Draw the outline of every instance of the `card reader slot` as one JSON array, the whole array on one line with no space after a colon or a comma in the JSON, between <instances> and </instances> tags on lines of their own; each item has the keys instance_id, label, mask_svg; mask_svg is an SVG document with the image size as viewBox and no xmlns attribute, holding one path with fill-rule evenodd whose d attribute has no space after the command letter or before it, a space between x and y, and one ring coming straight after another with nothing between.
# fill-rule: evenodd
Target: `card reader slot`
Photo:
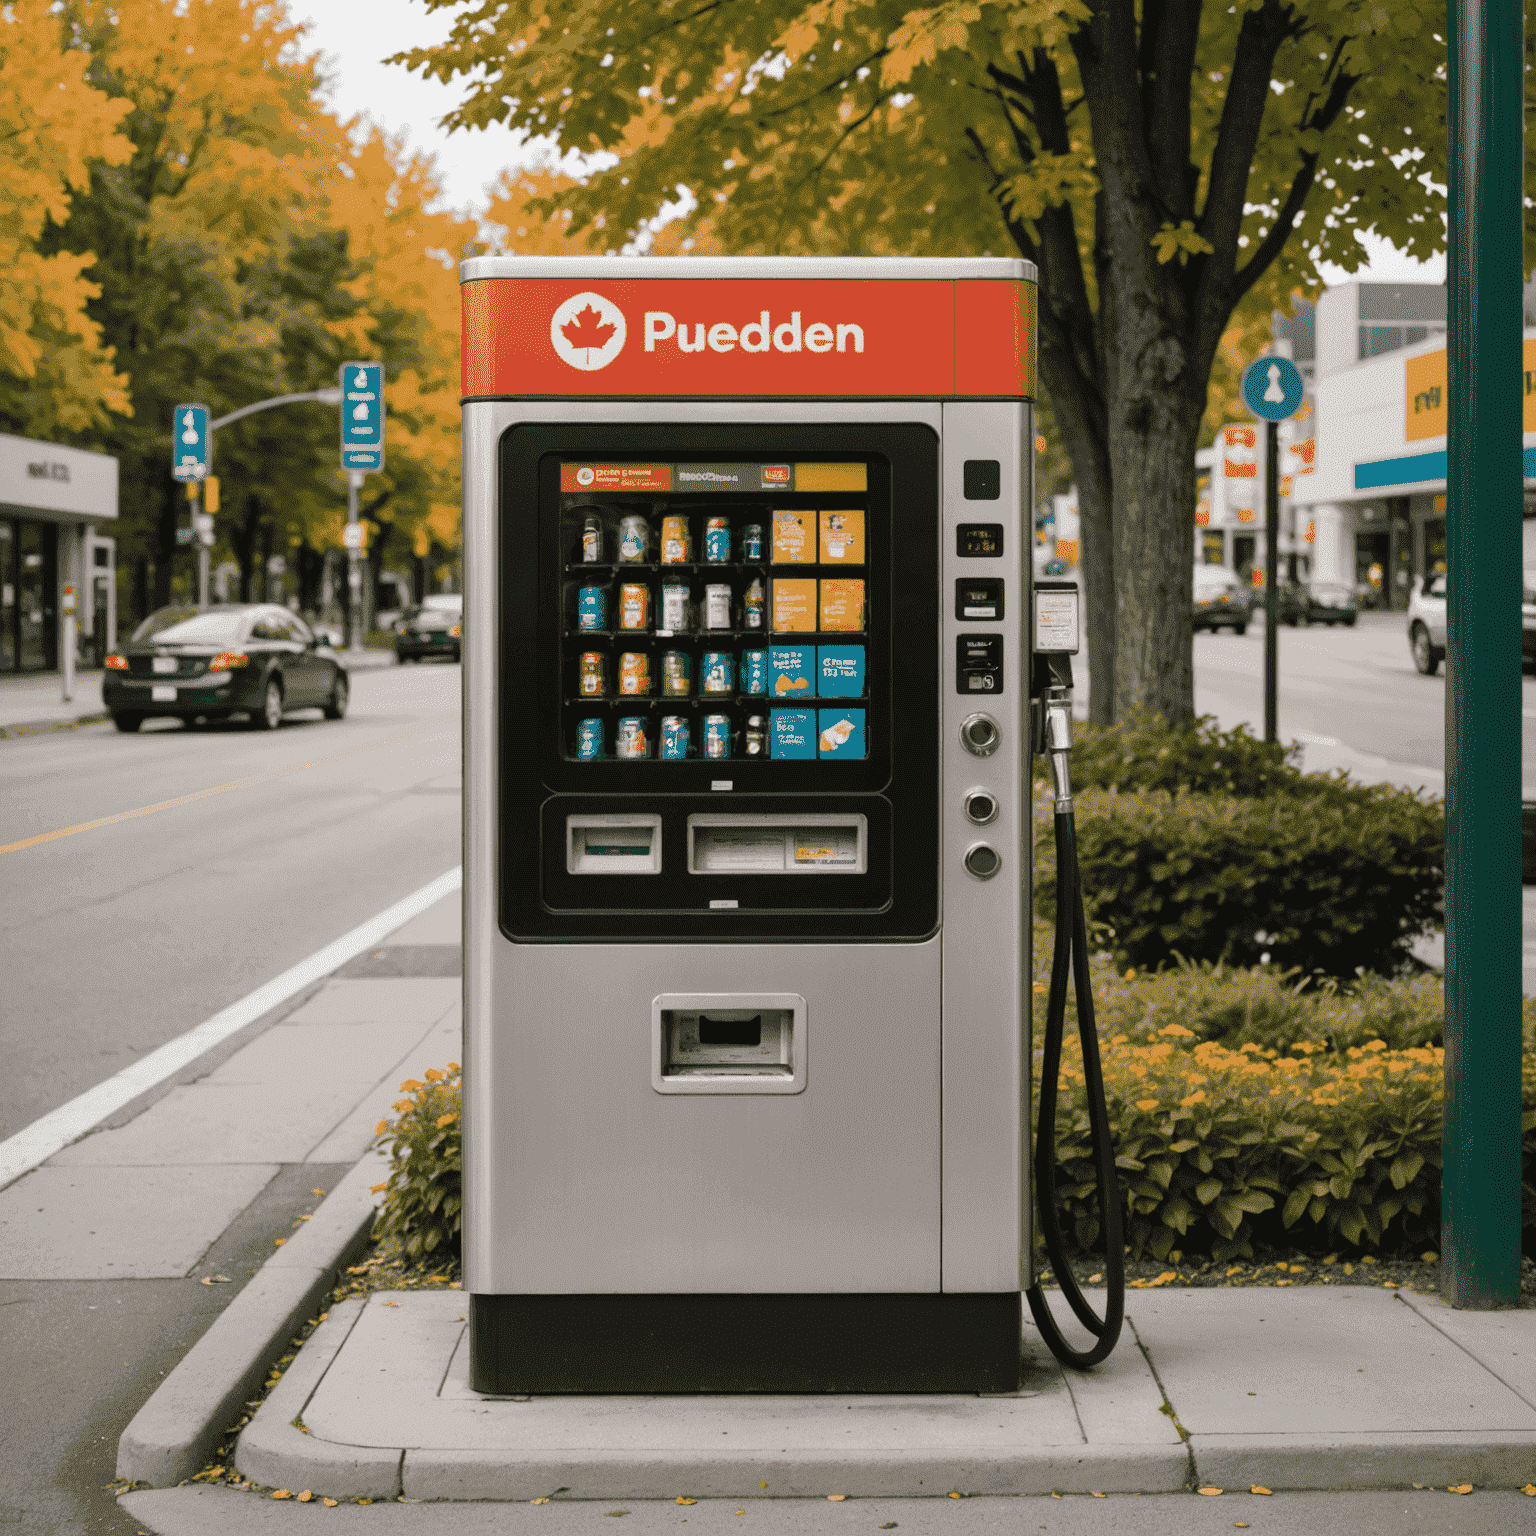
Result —
<instances>
[{"instance_id":1,"label":"card reader slot","mask_svg":"<svg viewBox=\"0 0 1536 1536\"><path fill-rule=\"evenodd\" d=\"M753 814L701 814L688 817L688 872L705 875L864 874L868 868L867 818L861 814L807 813L779 815Z\"/></svg>"},{"instance_id":2,"label":"card reader slot","mask_svg":"<svg viewBox=\"0 0 1536 1536\"><path fill-rule=\"evenodd\" d=\"M661 872L661 819L659 814L620 815L606 814L577 814L566 817L567 871L577 875L627 874L656 874Z\"/></svg>"}]
</instances>

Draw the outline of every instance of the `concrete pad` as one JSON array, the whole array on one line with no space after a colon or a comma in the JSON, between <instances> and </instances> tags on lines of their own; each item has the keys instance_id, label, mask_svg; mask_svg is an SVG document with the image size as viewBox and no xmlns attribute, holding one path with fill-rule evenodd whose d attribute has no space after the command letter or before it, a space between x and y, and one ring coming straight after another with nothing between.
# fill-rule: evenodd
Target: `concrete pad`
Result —
<instances>
[{"instance_id":1,"label":"concrete pad","mask_svg":"<svg viewBox=\"0 0 1536 1536\"><path fill-rule=\"evenodd\" d=\"M291 1163L305 1161L310 1148L363 1098L369 1084L358 1080L316 1079L295 1075L284 1086L196 1084L176 1089L122 1128L95 1133L54 1156L51 1167L233 1164L254 1162Z\"/></svg>"},{"instance_id":2,"label":"concrete pad","mask_svg":"<svg viewBox=\"0 0 1536 1536\"><path fill-rule=\"evenodd\" d=\"M280 1090L304 1077L373 1084L422 1039L424 1028L417 1019L378 1022L362 1032L354 1025L330 1024L277 1024L239 1051L214 1072L198 1081L211 1086L264 1085Z\"/></svg>"},{"instance_id":3,"label":"concrete pad","mask_svg":"<svg viewBox=\"0 0 1536 1536\"><path fill-rule=\"evenodd\" d=\"M1536 1408L1536 1308L1485 1312L1458 1310L1439 1296L1399 1290L1398 1300L1451 1339L1525 1402Z\"/></svg>"},{"instance_id":4,"label":"concrete pad","mask_svg":"<svg viewBox=\"0 0 1536 1536\"><path fill-rule=\"evenodd\" d=\"M454 892L444 897L388 936L384 943L392 945L462 944L462 892Z\"/></svg>"},{"instance_id":5,"label":"concrete pad","mask_svg":"<svg viewBox=\"0 0 1536 1536\"><path fill-rule=\"evenodd\" d=\"M1144 1360L1131 1350L1104 1384L1127 1421L1138 1398L1153 1422L1135 1428L1130 1444L1088 1444L1071 1393L1055 1367L1038 1373L1039 1389L1019 1397L909 1396L486 1398L468 1389L465 1351L467 1299L459 1292L372 1296L303 1411L305 1475L315 1487L322 1447L339 1447L324 1476L333 1492L346 1484L348 1461L358 1448L403 1449L402 1489L409 1497L427 1499L519 1499L564 1486L575 1497L664 1497L684 1486L701 1496L745 1497L766 1482L774 1495L936 1493L1179 1488L1188 1474L1188 1454L1165 1417ZM273 1462L266 1471L291 1485L299 1463Z\"/></svg>"},{"instance_id":6,"label":"concrete pad","mask_svg":"<svg viewBox=\"0 0 1536 1536\"><path fill-rule=\"evenodd\" d=\"M332 1128L310 1152L306 1160L316 1162L345 1162L360 1157L371 1146L379 1120L394 1117L393 1106L400 1093L399 1082L413 1078L421 1080L429 1067L443 1068L451 1061L462 1061L462 1032L459 1008L455 1008L387 1072L379 1085L371 1089L344 1119Z\"/></svg>"},{"instance_id":7,"label":"concrete pad","mask_svg":"<svg viewBox=\"0 0 1536 1536\"><path fill-rule=\"evenodd\" d=\"M1267 1287L1131 1292L1126 1310L1184 1429L1197 1441L1201 1435L1351 1437L1367 1433L1439 1434L1493 1431L1536 1431L1536 1411L1388 1290L1362 1287L1312 1287L1281 1290Z\"/></svg>"},{"instance_id":8,"label":"concrete pad","mask_svg":"<svg viewBox=\"0 0 1536 1536\"><path fill-rule=\"evenodd\" d=\"M277 1173L275 1162L251 1163L249 1150L241 1149L246 1159L209 1167L42 1167L0 1192L0 1279L81 1279L170 1278L182 1276Z\"/></svg>"},{"instance_id":9,"label":"concrete pad","mask_svg":"<svg viewBox=\"0 0 1536 1536\"><path fill-rule=\"evenodd\" d=\"M423 1028L437 1022L462 994L461 982L453 978L383 978L333 981L283 1021L288 1024L341 1024L364 1025L419 1019Z\"/></svg>"}]
</instances>

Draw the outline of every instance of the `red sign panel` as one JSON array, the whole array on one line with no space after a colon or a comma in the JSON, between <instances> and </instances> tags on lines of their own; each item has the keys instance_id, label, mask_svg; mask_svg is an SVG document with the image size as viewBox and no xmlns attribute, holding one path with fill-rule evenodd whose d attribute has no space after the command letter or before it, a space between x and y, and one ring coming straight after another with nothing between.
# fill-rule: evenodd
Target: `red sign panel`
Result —
<instances>
[{"instance_id":1,"label":"red sign panel","mask_svg":"<svg viewBox=\"0 0 1536 1536\"><path fill-rule=\"evenodd\" d=\"M1034 395L1034 285L1014 280L680 279L495 279L474 280L463 285L463 391L466 396L675 398L918 397L1019 398Z\"/></svg>"},{"instance_id":2,"label":"red sign panel","mask_svg":"<svg viewBox=\"0 0 1536 1536\"><path fill-rule=\"evenodd\" d=\"M672 488L672 470L670 465L636 465L602 464L587 465L563 464L560 471L562 493L573 493L582 491L603 492L669 492Z\"/></svg>"}]
</instances>

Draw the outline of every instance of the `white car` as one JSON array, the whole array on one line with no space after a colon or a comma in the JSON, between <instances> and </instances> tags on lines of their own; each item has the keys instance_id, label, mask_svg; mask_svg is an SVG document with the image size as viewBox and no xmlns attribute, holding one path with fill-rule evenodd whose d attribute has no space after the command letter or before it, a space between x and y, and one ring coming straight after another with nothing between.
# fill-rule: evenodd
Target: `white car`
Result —
<instances>
[{"instance_id":1,"label":"white car","mask_svg":"<svg viewBox=\"0 0 1536 1536\"><path fill-rule=\"evenodd\" d=\"M461 617L463 613L463 595L459 593L441 593L424 596L421 605L422 609L450 612Z\"/></svg>"},{"instance_id":2,"label":"white car","mask_svg":"<svg viewBox=\"0 0 1536 1536\"><path fill-rule=\"evenodd\" d=\"M1446 574L1439 573L1426 576L1411 589L1407 613L1407 632L1410 649L1416 668L1422 675L1434 675L1445 655L1447 619Z\"/></svg>"}]
</instances>

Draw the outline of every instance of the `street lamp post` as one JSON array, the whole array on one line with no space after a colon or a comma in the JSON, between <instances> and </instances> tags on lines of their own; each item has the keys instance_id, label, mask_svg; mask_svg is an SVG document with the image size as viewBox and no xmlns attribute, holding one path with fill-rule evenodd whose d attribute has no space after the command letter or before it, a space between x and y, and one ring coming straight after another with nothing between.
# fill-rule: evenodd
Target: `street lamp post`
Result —
<instances>
[{"instance_id":1,"label":"street lamp post","mask_svg":"<svg viewBox=\"0 0 1536 1536\"><path fill-rule=\"evenodd\" d=\"M1453 1306L1484 1309L1514 1303L1519 1296L1521 1247L1521 1031L1520 708L1522 541L1522 121L1524 69L1522 0L1452 0L1449 9L1449 155L1447 588L1445 1085L1442 1195L1441 1288Z\"/></svg>"}]
</instances>

